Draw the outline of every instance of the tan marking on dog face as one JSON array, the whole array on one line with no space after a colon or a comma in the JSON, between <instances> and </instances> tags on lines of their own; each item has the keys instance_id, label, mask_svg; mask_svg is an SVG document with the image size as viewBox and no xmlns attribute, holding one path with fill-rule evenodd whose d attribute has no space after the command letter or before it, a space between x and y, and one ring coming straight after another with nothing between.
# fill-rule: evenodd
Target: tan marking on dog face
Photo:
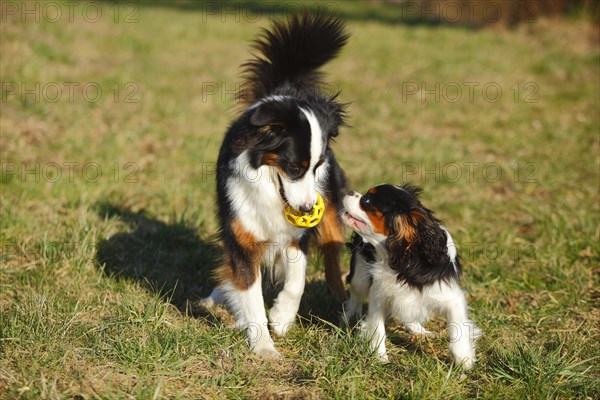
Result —
<instances>
[{"instance_id":1,"label":"tan marking on dog face","mask_svg":"<svg viewBox=\"0 0 600 400\"><path fill-rule=\"evenodd\" d=\"M279 155L274 153L265 153L262 158L262 165L267 165L277 167L277 162L279 158Z\"/></svg>"},{"instance_id":2,"label":"tan marking on dog face","mask_svg":"<svg viewBox=\"0 0 600 400\"><path fill-rule=\"evenodd\" d=\"M373 228L373 232L386 236L388 235L387 230L385 224L385 219L383 214L377 209L373 209L365 212L369 219Z\"/></svg>"}]
</instances>

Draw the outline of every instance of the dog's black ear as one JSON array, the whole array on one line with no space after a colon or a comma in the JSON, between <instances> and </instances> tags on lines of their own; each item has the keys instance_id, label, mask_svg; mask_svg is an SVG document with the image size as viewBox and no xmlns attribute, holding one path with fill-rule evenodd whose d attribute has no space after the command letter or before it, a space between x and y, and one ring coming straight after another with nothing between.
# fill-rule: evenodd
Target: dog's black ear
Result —
<instances>
[{"instance_id":1,"label":"dog's black ear","mask_svg":"<svg viewBox=\"0 0 600 400\"><path fill-rule=\"evenodd\" d=\"M277 121L278 116L275 109L269 104L261 104L255 109L250 118L250 122L253 126L258 127L265 126Z\"/></svg>"},{"instance_id":2,"label":"dog's black ear","mask_svg":"<svg viewBox=\"0 0 600 400\"><path fill-rule=\"evenodd\" d=\"M389 263L390 267L402 274L403 278L412 285L415 278L412 276L421 268L421 264L417 249L417 227L418 221L412 215L405 213L400 213L386 220L386 234L387 232L386 247L390 258Z\"/></svg>"},{"instance_id":3,"label":"dog's black ear","mask_svg":"<svg viewBox=\"0 0 600 400\"><path fill-rule=\"evenodd\" d=\"M456 270L447 268L451 263L448 253L446 232L442 228L439 220L435 219L430 211L424 208L397 215L387 226L388 232L388 238L386 244L390 257L390 268L400 272L402 277L411 285L420 289L426 285L454 275Z\"/></svg>"},{"instance_id":4,"label":"dog's black ear","mask_svg":"<svg viewBox=\"0 0 600 400\"><path fill-rule=\"evenodd\" d=\"M341 103L336 100L338 93L328 99L330 100L327 103L323 104L319 111L325 115L325 120L329 122L329 126L326 127L329 139L335 139L339 134L339 129L342 127L350 127L346 121L347 117L346 109L348 104Z\"/></svg>"},{"instance_id":5,"label":"dog's black ear","mask_svg":"<svg viewBox=\"0 0 600 400\"><path fill-rule=\"evenodd\" d=\"M448 253L447 240L447 234L441 227L438 221L431 216L419 220L416 231L418 236L417 245L417 249L420 257L426 265L434 268L438 266L442 266L447 265L450 261Z\"/></svg>"},{"instance_id":6,"label":"dog's black ear","mask_svg":"<svg viewBox=\"0 0 600 400\"><path fill-rule=\"evenodd\" d=\"M279 127L285 127L286 121L290 121L291 113L293 112L293 108L290 102L282 101L270 101L259 105L256 107L250 117L250 122L253 126L258 127L270 126Z\"/></svg>"},{"instance_id":7,"label":"dog's black ear","mask_svg":"<svg viewBox=\"0 0 600 400\"><path fill-rule=\"evenodd\" d=\"M253 111L249 120L250 124L257 128L259 135L253 135L253 140L251 146L255 151L262 152L272 151L282 145L286 139L287 135L285 134L287 126L292 120L294 109L293 105L289 102L277 100L259 104ZM256 153L257 158L256 163L262 162L262 156Z\"/></svg>"}]
</instances>

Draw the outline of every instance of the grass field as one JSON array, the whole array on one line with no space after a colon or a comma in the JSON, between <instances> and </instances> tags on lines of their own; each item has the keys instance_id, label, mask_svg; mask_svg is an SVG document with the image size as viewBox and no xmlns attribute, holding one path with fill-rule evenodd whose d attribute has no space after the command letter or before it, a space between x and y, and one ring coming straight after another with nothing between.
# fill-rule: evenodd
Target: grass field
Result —
<instances>
[{"instance_id":1,"label":"grass field","mask_svg":"<svg viewBox=\"0 0 600 400\"><path fill-rule=\"evenodd\" d=\"M600 62L597 29L583 19L535 20L511 30L500 28L474 30L459 26L394 23L393 10L383 5L327 3L345 19L352 37L339 58L326 67L330 90L342 89L341 100L349 102L350 126L339 137L334 149L354 188L360 192L379 182L412 183L424 187L424 201L450 228L464 260L463 282L473 318L485 332L478 344L479 364L466 375L452 363L448 350L444 320L435 319L427 326L440 334L432 338L413 338L396 324L388 324L390 363L383 365L373 360L354 330L337 327L340 305L326 291L320 258L313 257L297 325L275 344L285 357L281 362L264 362L250 355L244 335L230 328L233 320L224 308L209 314L196 304L213 287L209 277L219 255L214 185L214 164L223 133L234 114L238 67L248 56L248 43L281 7L220 9L201 5L133 5L105 3L51 3L63 11L61 19L43 2L29 2L31 14L24 14L23 3L3 2L0 45L2 90L1 127L0 399L186 398L378 398L591 399L600 397L600 313L599 308Z\"/></svg>"}]
</instances>

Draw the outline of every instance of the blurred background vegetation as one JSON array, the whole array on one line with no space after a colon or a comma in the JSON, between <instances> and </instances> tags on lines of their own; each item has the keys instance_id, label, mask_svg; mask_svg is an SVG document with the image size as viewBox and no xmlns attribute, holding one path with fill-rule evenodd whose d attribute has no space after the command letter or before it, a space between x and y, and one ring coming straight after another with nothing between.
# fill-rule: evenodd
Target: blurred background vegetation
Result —
<instances>
[{"instance_id":1,"label":"blurred background vegetation","mask_svg":"<svg viewBox=\"0 0 600 400\"><path fill-rule=\"evenodd\" d=\"M0 399L253 398L572 399L600 399L600 187L600 62L597 1L463 1L217 2L203 1L121 2L77 1L0 1L0 7L65 5L61 21L3 12L0 27L0 157L2 168L0 202ZM208 314L196 308L196 300L209 293L214 283L208 278L221 250L213 235L218 231L215 200L214 165L223 135L233 117L240 64L249 58L249 42L274 18L281 18L302 7L325 7L345 20L352 36L338 58L324 68L328 82L349 105L350 122L333 147L355 190L362 191L378 182L413 183L424 187L423 200L450 228L464 260L463 284L474 319L486 332L478 344L478 366L466 376L451 363L443 320L435 319L427 328L440 334L432 338L415 338L390 323L390 364L375 363L356 333L335 327L341 306L326 290L321 259L312 257L297 326L275 344L285 357L280 363L265 363L251 356L244 335L228 327L234 321L224 308ZM502 97L490 100L481 89L486 85L502 88ZM441 88L458 86L464 92L456 101ZM87 7L91 17L98 6L103 17L93 22L81 13ZM474 100L465 92L470 83L477 83ZM68 20L67 4L75 5L75 19ZM56 100L44 88L63 89ZM101 89L101 96L83 91L85 86ZM407 95L406 83L421 90Z\"/></svg>"},{"instance_id":2,"label":"blurred background vegetation","mask_svg":"<svg viewBox=\"0 0 600 400\"><path fill-rule=\"evenodd\" d=\"M394 7L402 7L408 15L413 14L417 11L428 21L433 23L464 24L474 26L491 26L495 25L512 26L521 23L531 22L542 16L549 17L563 16L572 17L583 17L599 23L600 2L593 0L380 0L384 4Z\"/></svg>"}]
</instances>

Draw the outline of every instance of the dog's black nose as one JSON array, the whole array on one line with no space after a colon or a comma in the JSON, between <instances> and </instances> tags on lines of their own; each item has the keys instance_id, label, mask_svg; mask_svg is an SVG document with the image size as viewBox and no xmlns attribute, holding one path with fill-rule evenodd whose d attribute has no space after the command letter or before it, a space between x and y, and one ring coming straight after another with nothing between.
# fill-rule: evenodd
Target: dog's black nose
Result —
<instances>
[{"instance_id":1,"label":"dog's black nose","mask_svg":"<svg viewBox=\"0 0 600 400\"><path fill-rule=\"evenodd\" d=\"M312 211L313 207L311 205L310 207L306 206L302 206L298 209L302 212L305 213L310 213L308 212Z\"/></svg>"}]
</instances>

